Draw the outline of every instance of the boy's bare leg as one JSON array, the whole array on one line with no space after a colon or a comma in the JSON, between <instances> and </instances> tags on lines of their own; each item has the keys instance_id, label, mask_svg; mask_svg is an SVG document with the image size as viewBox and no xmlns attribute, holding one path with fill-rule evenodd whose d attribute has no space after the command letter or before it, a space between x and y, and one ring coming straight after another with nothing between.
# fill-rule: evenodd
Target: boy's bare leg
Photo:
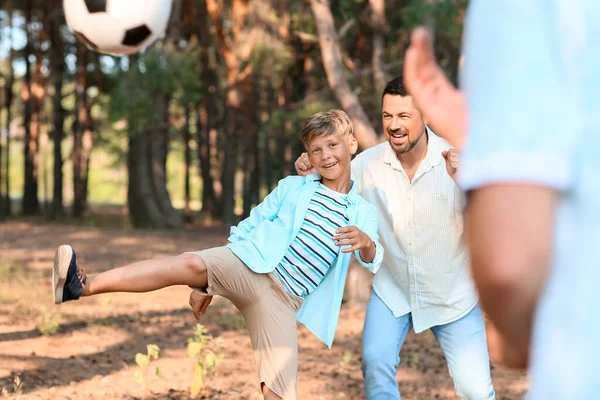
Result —
<instances>
[{"instance_id":1,"label":"boy's bare leg","mask_svg":"<svg viewBox=\"0 0 600 400\"><path fill-rule=\"evenodd\" d=\"M110 292L147 292L174 285L186 285L203 289L207 287L207 280L206 265L200 256L186 253L176 256L144 260L88 277L82 296L87 296Z\"/></svg>"}]
</instances>

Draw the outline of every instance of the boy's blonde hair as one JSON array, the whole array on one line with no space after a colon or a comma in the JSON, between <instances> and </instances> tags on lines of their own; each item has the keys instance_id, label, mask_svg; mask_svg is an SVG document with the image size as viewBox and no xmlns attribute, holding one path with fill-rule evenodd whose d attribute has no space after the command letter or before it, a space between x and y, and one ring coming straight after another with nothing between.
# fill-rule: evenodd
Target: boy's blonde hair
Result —
<instances>
[{"instance_id":1,"label":"boy's blonde hair","mask_svg":"<svg viewBox=\"0 0 600 400\"><path fill-rule=\"evenodd\" d=\"M301 139L305 147L308 148L309 143L315 138L321 136L327 136L338 133L344 136L354 136L354 131L353 124L348 116L344 111L337 109L333 109L331 110L317 113L311 116L305 123L302 129Z\"/></svg>"}]
</instances>

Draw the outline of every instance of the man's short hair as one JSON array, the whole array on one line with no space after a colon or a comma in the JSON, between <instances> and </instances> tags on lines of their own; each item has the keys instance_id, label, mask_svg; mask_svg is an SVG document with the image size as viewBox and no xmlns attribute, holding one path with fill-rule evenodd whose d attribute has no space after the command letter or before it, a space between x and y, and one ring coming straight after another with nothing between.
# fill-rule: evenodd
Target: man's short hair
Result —
<instances>
[{"instance_id":1,"label":"man's short hair","mask_svg":"<svg viewBox=\"0 0 600 400\"><path fill-rule=\"evenodd\" d=\"M394 95L398 95L403 97L409 95L404 85L403 79L404 78L400 76L395 78L388 82L384 90L382 95L382 99L387 94Z\"/></svg>"},{"instance_id":2,"label":"man's short hair","mask_svg":"<svg viewBox=\"0 0 600 400\"><path fill-rule=\"evenodd\" d=\"M305 123L302 129L301 140L306 148L314 138L322 136L328 136L337 133L346 136L354 136L354 131L353 124L349 117L344 111L337 109L333 109L331 110L317 113L311 116Z\"/></svg>"}]
</instances>

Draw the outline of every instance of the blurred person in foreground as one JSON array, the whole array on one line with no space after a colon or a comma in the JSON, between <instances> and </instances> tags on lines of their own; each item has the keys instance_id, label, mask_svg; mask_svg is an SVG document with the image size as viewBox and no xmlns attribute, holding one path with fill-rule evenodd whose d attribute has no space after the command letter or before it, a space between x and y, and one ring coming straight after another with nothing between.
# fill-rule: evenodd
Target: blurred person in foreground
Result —
<instances>
[{"instance_id":1,"label":"blurred person in foreground","mask_svg":"<svg viewBox=\"0 0 600 400\"><path fill-rule=\"evenodd\" d=\"M571 1L566 0L521 2L511 0L502 4L502 14L492 2L474 1L469 8L464 39L465 61L462 77L464 94L452 86L435 61L429 34L421 28L414 31L405 62L405 81L407 88L438 134L458 148L464 148L459 183L468 194L465 231L470 247L472 272L479 290L481 304L503 337L504 363L515 366L529 365L531 377L530 399L596 399L600 390L600 373L596 367L600 352L597 334L600 323L593 313L600 307L599 277L600 249L594 242L600 233L600 209L597 205L600 194L600 159L596 154L600 144L600 51L597 39L600 35L600 4L591 0Z\"/></svg>"}]
</instances>

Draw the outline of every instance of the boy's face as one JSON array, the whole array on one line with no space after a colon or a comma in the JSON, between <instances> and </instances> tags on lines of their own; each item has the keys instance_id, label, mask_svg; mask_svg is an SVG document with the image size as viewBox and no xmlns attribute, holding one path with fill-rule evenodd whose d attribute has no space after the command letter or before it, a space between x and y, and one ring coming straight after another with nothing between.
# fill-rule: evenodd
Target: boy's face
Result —
<instances>
[{"instance_id":1,"label":"boy's face","mask_svg":"<svg viewBox=\"0 0 600 400\"><path fill-rule=\"evenodd\" d=\"M307 153L311 163L324 180L333 181L338 181L346 179L349 181L350 177L350 166L351 156L356 153L358 145L356 140L353 136L336 133L328 136L317 136L310 141L307 146Z\"/></svg>"}]
</instances>

